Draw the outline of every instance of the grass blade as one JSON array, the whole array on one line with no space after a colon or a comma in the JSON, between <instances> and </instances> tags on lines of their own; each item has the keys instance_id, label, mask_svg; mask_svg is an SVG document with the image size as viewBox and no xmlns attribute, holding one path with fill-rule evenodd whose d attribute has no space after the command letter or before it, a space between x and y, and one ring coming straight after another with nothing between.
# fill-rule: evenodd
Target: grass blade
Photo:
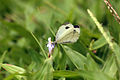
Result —
<instances>
[{"instance_id":1,"label":"grass blade","mask_svg":"<svg viewBox=\"0 0 120 80\"><path fill-rule=\"evenodd\" d=\"M114 77L115 76L117 71L117 67L115 61L115 57L112 55L114 54L110 55L109 55L102 69L102 71L112 77Z\"/></svg>"},{"instance_id":2,"label":"grass blade","mask_svg":"<svg viewBox=\"0 0 120 80\"><path fill-rule=\"evenodd\" d=\"M87 10L89 14L95 23L102 34L108 43L113 52L114 52L115 56L116 63L118 68L119 74L119 79L120 77L120 52L119 54L120 50L120 47L114 42L112 42L112 40L111 36L108 35L104 30L102 26L97 20L89 9Z\"/></svg>"},{"instance_id":3,"label":"grass blade","mask_svg":"<svg viewBox=\"0 0 120 80\"><path fill-rule=\"evenodd\" d=\"M3 60L7 52L8 51L4 51L4 52L1 58L0 59L0 68L1 70L1 66L3 62Z\"/></svg>"},{"instance_id":4,"label":"grass blade","mask_svg":"<svg viewBox=\"0 0 120 80\"><path fill-rule=\"evenodd\" d=\"M52 73L53 71L52 62L51 58L47 58L49 59L46 59L43 65L38 72L37 72L33 78L33 80L52 80L53 78L53 74Z\"/></svg>"},{"instance_id":5,"label":"grass blade","mask_svg":"<svg viewBox=\"0 0 120 80\"><path fill-rule=\"evenodd\" d=\"M102 72L88 71L81 70L79 71L71 71L65 70L67 71L54 71L53 75L56 77L62 77L71 78L78 77L82 77L89 80L116 80L107 75Z\"/></svg>"},{"instance_id":6,"label":"grass blade","mask_svg":"<svg viewBox=\"0 0 120 80\"><path fill-rule=\"evenodd\" d=\"M40 47L42 51L44 56L47 58L47 56L42 46L38 40L32 32L30 32L33 37L37 43Z\"/></svg>"}]
</instances>

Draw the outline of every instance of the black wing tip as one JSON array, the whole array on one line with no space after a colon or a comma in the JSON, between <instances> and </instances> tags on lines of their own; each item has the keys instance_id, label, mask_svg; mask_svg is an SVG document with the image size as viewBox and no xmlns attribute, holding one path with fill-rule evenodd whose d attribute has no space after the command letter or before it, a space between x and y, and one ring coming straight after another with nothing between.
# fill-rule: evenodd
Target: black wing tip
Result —
<instances>
[{"instance_id":1,"label":"black wing tip","mask_svg":"<svg viewBox=\"0 0 120 80\"><path fill-rule=\"evenodd\" d=\"M78 25L74 25L74 28L80 28L80 26Z\"/></svg>"},{"instance_id":2,"label":"black wing tip","mask_svg":"<svg viewBox=\"0 0 120 80\"><path fill-rule=\"evenodd\" d=\"M70 22L66 22L61 25L63 25L72 24ZM78 25L74 25L74 28L80 28L80 26Z\"/></svg>"}]
</instances>

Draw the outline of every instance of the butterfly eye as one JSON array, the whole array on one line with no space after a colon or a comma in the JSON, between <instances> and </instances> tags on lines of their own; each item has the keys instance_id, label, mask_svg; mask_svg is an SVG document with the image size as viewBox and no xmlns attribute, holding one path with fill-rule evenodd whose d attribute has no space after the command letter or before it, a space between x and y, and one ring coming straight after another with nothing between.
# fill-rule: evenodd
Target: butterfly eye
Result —
<instances>
[{"instance_id":1,"label":"butterfly eye","mask_svg":"<svg viewBox=\"0 0 120 80\"><path fill-rule=\"evenodd\" d=\"M74 25L74 28L79 28L79 26L78 25Z\"/></svg>"},{"instance_id":2,"label":"butterfly eye","mask_svg":"<svg viewBox=\"0 0 120 80\"><path fill-rule=\"evenodd\" d=\"M66 26L65 29L68 29L70 27Z\"/></svg>"}]
</instances>

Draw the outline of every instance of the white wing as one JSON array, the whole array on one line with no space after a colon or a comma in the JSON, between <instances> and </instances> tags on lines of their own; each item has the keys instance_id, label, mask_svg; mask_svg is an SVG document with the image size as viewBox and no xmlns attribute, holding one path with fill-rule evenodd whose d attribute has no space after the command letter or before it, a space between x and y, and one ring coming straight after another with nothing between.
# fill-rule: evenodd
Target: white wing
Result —
<instances>
[{"instance_id":1,"label":"white wing","mask_svg":"<svg viewBox=\"0 0 120 80\"><path fill-rule=\"evenodd\" d=\"M80 28L73 28L75 27L71 24L65 24L67 25L62 25L59 29L56 35L56 41L54 42L59 43L72 43L77 41L79 37L80 32Z\"/></svg>"}]
</instances>

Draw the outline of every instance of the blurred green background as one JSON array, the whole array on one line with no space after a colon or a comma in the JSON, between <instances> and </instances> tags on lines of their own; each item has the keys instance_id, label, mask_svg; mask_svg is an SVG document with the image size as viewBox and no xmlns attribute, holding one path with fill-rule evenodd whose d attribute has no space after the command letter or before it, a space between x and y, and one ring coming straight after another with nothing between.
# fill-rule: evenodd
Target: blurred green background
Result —
<instances>
[{"instance_id":1,"label":"blurred green background","mask_svg":"<svg viewBox=\"0 0 120 80\"><path fill-rule=\"evenodd\" d=\"M115 59L116 59L112 51L104 38L92 20L87 12L87 9L90 9L107 32L108 30L113 39L113 41L120 45L120 26L116 20L114 18L107 8L106 3L105 5L104 0L0 0L0 57L2 57L3 53L7 51L6 56L5 54L4 59L1 58L1 62L4 64L5 63L14 65L22 68L27 71L25 72L27 73L20 75L22 76L26 76L28 80L84 80L115 80L119 79L119 69L116 64ZM46 56L48 52L47 45L46 47L48 37L51 37L53 42L55 39L54 34L55 34L60 26L65 22L69 22L73 24L74 25L79 25L81 31L79 40L75 43L71 44L57 45L54 50L53 54L52 59L45 58L45 57L43 53L45 52ZM0 76L0 80L24 80L23 78L17 77L16 76L19 72L14 74L7 70L3 69L4 67L1 68ZM118 13L119 15L120 11L119 9L120 7L120 1L118 0L110 0L110 1L112 5ZM30 32L32 32L36 37L40 43L41 46L39 46L35 39ZM12 68L14 72L14 70L16 69ZM43 51L41 48L42 46Z\"/></svg>"}]
</instances>

